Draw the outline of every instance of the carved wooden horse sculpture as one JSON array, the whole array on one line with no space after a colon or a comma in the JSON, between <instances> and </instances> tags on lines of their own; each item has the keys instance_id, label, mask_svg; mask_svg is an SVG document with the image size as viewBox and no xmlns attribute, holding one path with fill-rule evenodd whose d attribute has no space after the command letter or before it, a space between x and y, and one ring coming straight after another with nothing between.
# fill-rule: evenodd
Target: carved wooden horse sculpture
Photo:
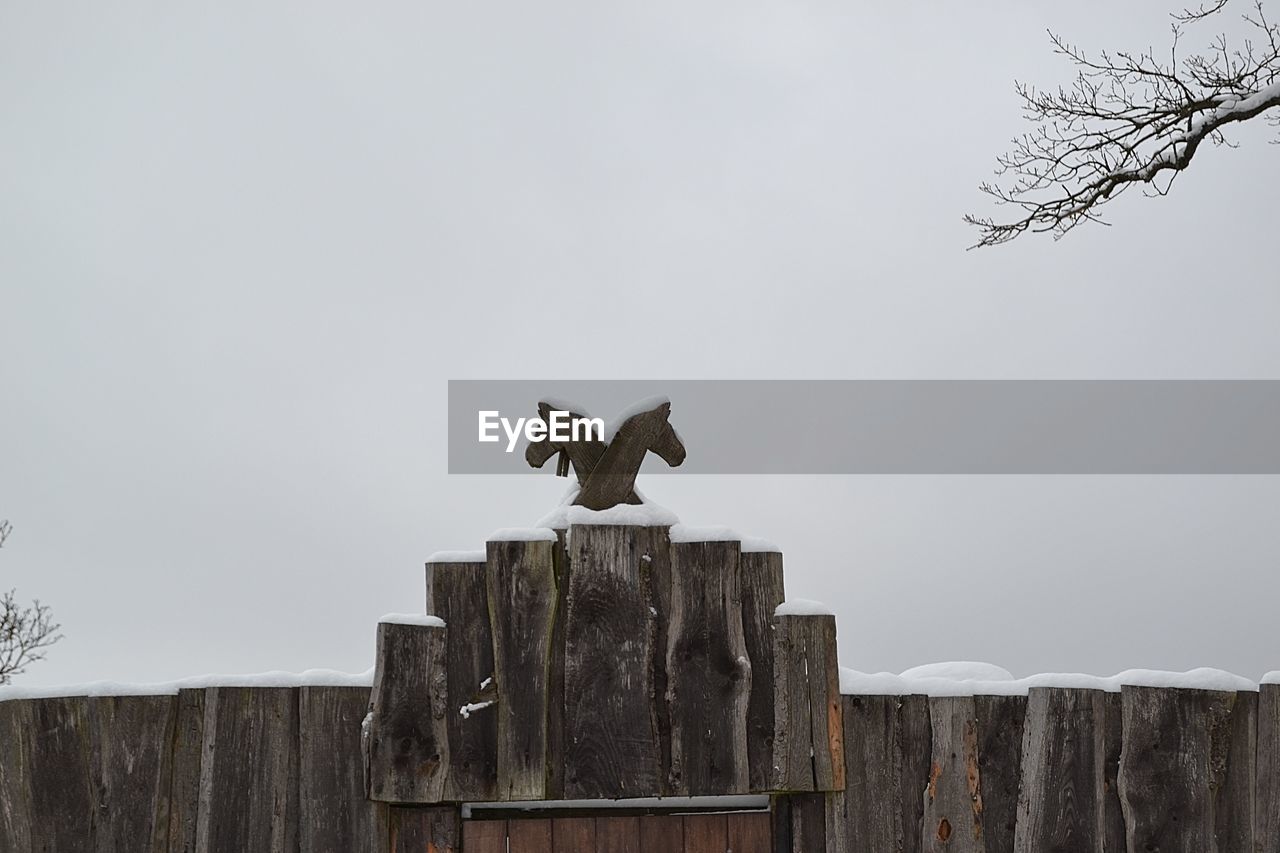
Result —
<instances>
[{"instance_id":1,"label":"carved wooden horse sculpture","mask_svg":"<svg viewBox=\"0 0 1280 853\"><path fill-rule=\"evenodd\" d=\"M574 504L597 510L606 509L619 504L637 504L641 502L634 490L635 479L646 454L652 451L674 468L685 460L686 450L669 421L670 403L664 402L651 409L630 416L618 429L609 444L597 439L557 442L546 438L530 443L526 451L526 459L533 467L541 467L553 454L562 454L557 474L567 476L566 460L571 463L580 485ZM542 401L539 405L539 413L544 422L548 422L552 406ZM584 419L582 415L570 413L571 421Z\"/></svg>"}]
</instances>

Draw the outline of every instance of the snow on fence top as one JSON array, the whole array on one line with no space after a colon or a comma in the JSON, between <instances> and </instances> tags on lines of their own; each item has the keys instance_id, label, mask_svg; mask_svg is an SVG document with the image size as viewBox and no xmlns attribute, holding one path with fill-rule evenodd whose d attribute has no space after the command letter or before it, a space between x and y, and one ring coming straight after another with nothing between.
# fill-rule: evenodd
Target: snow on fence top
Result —
<instances>
[{"instance_id":1,"label":"snow on fence top","mask_svg":"<svg viewBox=\"0 0 1280 853\"><path fill-rule=\"evenodd\" d=\"M284 687L372 687L374 668L361 673L352 673L323 669L315 669L297 673L275 671L253 674L228 675L208 674L168 682L150 683L134 683L107 681L98 681L66 685L29 687L16 685L0 686L0 701L65 697L90 697L176 695L179 690L215 687L259 687L263 688Z\"/></svg>"},{"instance_id":2,"label":"snow on fence top","mask_svg":"<svg viewBox=\"0 0 1280 853\"><path fill-rule=\"evenodd\" d=\"M848 695L896 695L919 694L933 696L1026 695L1031 687L1054 687L1094 689L1118 693L1123 686L1200 689L1222 691L1257 691L1258 684L1246 678L1217 669L1201 668L1180 672L1133 669L1108 677L1071 673L1045 673L1017 679L1005 670L994 665L970 662L954 662L918 667L897 675L887 672L867 673L840 667L840 693ZM1263 683L1280 683L1280 671L1264 677ZM1275 675L1276 682L1267 681Z\"/></svg>"},{"instance_id":3,"label":"snow on fence top","mask_svg":"<svg viewBox=\"0 0 1280 853\"><path fill-rule=\"evenodd\" d=\"M774 616L801 616L824 615L834 615L833 611L823 603L811 600L798 598L786 600L775 608Z\"/></svg>"},{"instance_id":4,"label":"snow on fence top","mask_svg":"<svg viewBox=\"0 0 1280 853\"><path fill-rule=\"evenodd\" d=\"M462 563L485 562L487 558L486 550L455 550L453 551L439 551L432 554L427 558L426 563Z\"/></svg>"},{"instance_id":5,"label":"snow on fence top","mask_svg":"<svg viewBox=\"0 0 1280 853\"><path fill-rule=\"evenodd\" d=\"M437 616L426 614L414 614L390 613L384 615L378 620L380 624L384 623L389 624L411 625L443 628L447 626L444 620Z\"/></svg>"},{"instance_id":6,"label":"snow on fence top","mask_svg":"<svg viewBox=\"0 0 1280 853\"><path fill-rule=\"evenodd\" d=\"M534 527L530 528L501 528L490 534L487 541L497 542L514 541L557 541L557 535L555 530L549 527Z\"/></svg>"}]
</instances>

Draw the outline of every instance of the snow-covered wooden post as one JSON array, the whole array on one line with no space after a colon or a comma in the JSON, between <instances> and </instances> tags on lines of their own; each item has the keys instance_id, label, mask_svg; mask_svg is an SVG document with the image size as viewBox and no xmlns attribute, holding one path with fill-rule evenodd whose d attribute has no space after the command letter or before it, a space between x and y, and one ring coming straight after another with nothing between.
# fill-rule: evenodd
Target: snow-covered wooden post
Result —
<instances>
[{"instance_id":1,"label":"snow-covered wooden post","mask_svg":"<svg viewBox=\"0 0 1280 853\"><path fill-rule=\"evenodd\" d=\"M837 656L835 619L825 607L814 602L795 600L780 605L776 610L775 641L775 676L774 791L819 792L841 791L845 789L844 736Z\"/></svg>"}]
</instances>

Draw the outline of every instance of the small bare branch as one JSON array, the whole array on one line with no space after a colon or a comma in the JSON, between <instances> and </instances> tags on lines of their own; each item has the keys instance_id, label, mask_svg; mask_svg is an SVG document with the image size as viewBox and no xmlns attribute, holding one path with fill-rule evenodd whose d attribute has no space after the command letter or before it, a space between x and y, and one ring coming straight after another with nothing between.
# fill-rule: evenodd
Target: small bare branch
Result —
<instances>
[{"instance_id":1,"label":"small bare branch","mask_svg":"<svg viewBox=\"0 0 1280 853\"><path fill-rule=\"evenodd\" d=\"M15 676L23 673L29 665L44 659L46 649L61 639L60 625L52 620L50 609L36 600L29 606L19 605L13 590L0 594L0 684L6 684Z\"/></svg>"}]
</instances>

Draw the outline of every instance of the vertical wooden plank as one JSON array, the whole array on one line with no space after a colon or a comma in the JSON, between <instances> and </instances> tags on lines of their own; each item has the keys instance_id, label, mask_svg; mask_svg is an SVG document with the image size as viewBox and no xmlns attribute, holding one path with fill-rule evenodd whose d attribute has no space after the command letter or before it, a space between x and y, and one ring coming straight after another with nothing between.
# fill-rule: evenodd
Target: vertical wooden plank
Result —
<instances>
[{"instance_id":1,"label":"vertical wooden plank","mask_svg":"<svg viewBox=\"0 0 1280 853\"><path fill-rule=\"evenodd\" d=\"M655 815L643 817L640 822L640 849L646 853L655 853L659 851L681 851L685 850L684 839L684 821L680 815ZM514 849L511 853L517 853Z\"/></svg>"},{"instance_id":2,"label":"vertical wooden plank","mask_svg":"<svg viewBox=\"0 0 1280 853\"><path fill-rule=\"evenodd\" d=\"M1210 719L1211 752L1210 767L1211 788L1214 798L1214 832L1217 853L1255 853L1254 825L1255 821L1258 694L1252 691L1234 692L1232 702L1215 705L1217 716Z\"/></svg>"},{"instance_id":3,"label":"vertical wooden plank","mask_svg":"<svg viewBox=\"0 0 1280 853\"><path fill-rule=\"evenodd\" d=\"M1047 850L1070 850L1082 853L1103 853L1103 808L1105 705L1102 691L1070 688L1032 688L1028 699L1023 752L1022 793L1018 809L1014 849L1020 853L1036 853Z\"/></svg>"},{"instance_id":4,"label":"vertical wooden plank","mask_svg":"<svg viewBox=\"0 0 1280 853\"><path fill-rule=\"evenodd\" d=\"M371 850L374 834L373 809L366 799L362 749L362 725L368 707L370 690L358 687L302 687L299 694L299 763L300 853L383 853Z\"/></svg>"},{"instance_id":5,"label":"vertical wooden plank","mask_svg":"<svg viewBox=\"0 0 1280 853\"><path fill-rule=\"evenodd\" d=\"M32 841L31 830L33 821L31 795L33 783L27 748L33 726L33 705L37 700L10 699L0 702L0 852L15 853L37 849Z\"/></svg>"},{"instance_id":6,"label":"vertical wooden plank","mask_svg":"<svg viewBox=\"0 0 1280 853\"><path fill-rule=\"evenodd\" d=\"M772 853L771 824L769 812L736 812L728 815L728 849L735 853ZM645 851L663 848L654 848L644 847Z\"/></svg>"},{"instance_id":7,"label":"vertical wooden plank","mask_svg":"<svg viewBox=\"0 0 1280 853\"><path fill-rule=\"evenodd\" d=\"M728 853L728 823L726 814L717 813L715 814L689 814L684 817L684 853Z\"/></svg>"},{"instance_id":8,"label":"vertical wooden plank","mask_svg":"<svg viewBox=\"0 0 1280 853\"><path fill-rule=\"evenodd\" d=\"M920 851L924 849L924 794L932 777L932 724L929 697L922 695L904 695L900 699L898 740L902 757L902 792L901 802L903 845L903 851Z\"/></svg>"},{"instance_id":9,"label":"vertical wooden plank","mask_svg":"<svg viewBox=\"0 0 1280 853\"><path fill-rule=\"evenodd\" d=\"M552 819L554 853L596 853L596 832L595 819L590 817L578 817L576 818L556 818Z\"/></svg>"},{"instance_id":10,"label":"vertical wooden plank","mask_svg":"<svg viewBox=\"0 0 1280 853\"><path fill-rule=\"evenodd\" d=\"M457 806L389 806L387 818L387 829L388 837L384 849L389 853L459 853L463 849L461 843L461 820Z\"/></svg>"},{"instance_id":11,"label":"vertical wooden plank","mask_svg":"<svg viewBox=\"0 0 1280 853\"><path fill-rule=\"evenodd\" d=\"M206 689L204 734L197 826L197 852L202 853L228 853L253 850L268 853L286 853L296 849L298 834L298 705L296 688L213 687Z\"/></svg>"},{"instance_id":12,"label":"vertical wooden plank","mask_svg":"<svg viewBox=\"0 0 1280 853\"><path fill-rule=\"evenodd\" d=\"M837 791L845 788L843 713L836 653L835 618L828 615L778 616L775 626L775 698L774 789L781 791Z\"/></svg>"},{"instance_id":13,"label":"vertical wooden plank","mask_svg":"<svg viewBox=\"0 0 1280 853\"><path fill-rule=\"evenodd\" d=\"M980 775L980 791L983 807L982 823L987 853L1013 853L1018 808L1024 719L1028 699L1023 696L975 696L975 709L978 728L978 748Z\"/></svg>"},{"instance_id":14,"label":"vertical wooden plank","mask_svg":"<svg viewBox=\"0 0 1280 853\"><path fill-rule=\"evenodd\" d=\"M1262 684L1259 690L1256 731L1257 738L1255 778L1255 845L1259 853L1277 853L1280 849L1280 684Z\"/></svg>"},{"instance_id":15,"label":"vertical wooden plank","mask_svg":"<svg viewBox=\"0 0 1280 853\"><path fill-rule=\"evenodd\" d=\"M740 564L743 632L748 659L751 665L751 688L748 701L747 730L749 787L752 792L769 791L772 777L774 722L774 611L785 599L782 553L751 550L740 554Z\"/></svg>"},{"instance_id":16,"label":"vertical wooden plank","mask_svg":"<svg viewBox=\"0 0 1280 853\"><path fill-rule=\"evenodd\" d=\"M925 792L924 803L922 850L932 853L985 853L982 819L981 781L978 760L976 710L973 697L931 697L930 702L930 717L932 725L932 752L929 782Z\"/></svg>"},{"instance_id":17,"label":"vertical wooden plank","mask_svg":"<svg viewBox=\"0 0 1280 853\"><path fill-rule=\"evenodd\" d=\"M94 831L95 805L91 782L93 771L88 713L88 700L82 697L61 697L32 700L32 729L27 733L31 788L30 835L32 850L96 850L96 840Z\"/></svg>"},{"instance_id":18,"label":"vertical wooden plank","mask_svg":"<svg viewBox=\"0 0 1280 853\"><path fill-rule=\"evenodd\" d=\"M508 829L508 822L503 820L465 820L462 825L462 850L466 853L508 853L507 841Z\"/></svg>"},{"instance_id":19,"label":"vertical wooden plank","mask_svg":"<svg viewBox=\"0 0 1280 853\"><path fill-rule=\"evenodd\" d=\"M739 575L739 542L735 541L672 542L672 591L667 654L668 706L671 722L670 790L677 795L712 795L746 793L749 789L747 749L747 713L752 677L743 633Z\"/></svg>"},{"instance_id":20,"label":"vertical wooden plank","mask_svg":"<svg viewBox=\"0 0 1280 853\"><path fill-rule=\"evenodd\" d=\"M557 529L557 539L553 546L553 566L556 594L549 656L547 718L547 749L546 798L551 799L564 799L564 761L566 737L564 717L565 711L565 627L570 563L566 529Z\"/></svg>"},{"instance_id":21,"label":"vertical wooden plank","mask_svg":"<svg viewBox=\"0 0 1280 853\"><path fill-rule=\"evenodd\" d=\"M822 792L790 795L791 829L791 850L795 853L825 853L828 848L826 809L826 796Z\"/></svg>"},{"instance_id":22,"label":"vertical wooden plank","mask_svg":"<svg viewBox=\"0 0 1280 853\"><path fill-rule=\"evenodd\" d=\"M565 797L572 799L610 798L660 795L658 742L655 728L652 659L653 618L651 603L649 562L643 559L647 546L642 540L643 528L624 526L574 526L570 529L570 565L565 634Z\"/></svg>"},{"instance_id":23,"label":"vertical wooden plank","mask_svg":"<svg viewBox=\"0 0 1280 853\"><path fill-rule=\"evenodd\" d=\"M168 847L169 786L171 778L172 753L177 697L172 695L153 696L115 696L88 699L88 718L92 756L92 787L95 810L94 822L96 849L104 853L127 849L165 853Z\"/></svg>"},{"instance_id":24,"label":"vertical wooden plank","mask_svg":"<svg viewBox=\"0 0 1280 853\"><path fill-rule=\"evenodd\" d=\"M193 853L196 849L196 838L203 744L205 689L180 689L177 696L175 725L169 786L169 814L168 853Z\"/></svg>"},{"instance_id":25,"label":"vertical wooden plank","mask_svg":"<svg viewBox=\"0 0 1280 853\"><path fill-rule=\"evenodd\" d=\"M449 755L446 722L446 639L447 627L411 624L379 623L378 630L376 667L367 737L364 744L368 797L378 801L404 803L433 803L441 801Z\"/></svg>"},{"instance_id":26,"label":"vertical wooden plank","mask_svg":"<svg viewBox=\"0 0 1280 853\"><path fill-rule=\"evenodd\" d=\"M497 752L498 798L505 800L540 800L546 796L548 697L552 632L557 595L552 541L503 541L487 543L487 586L490 625L493 638L495 679L498 693Z\"/></svg>"},{"instance_id":27,"label":"vertical wooden plank","mask_svg":"<svg viewBox=\"0 0 1280 853\"><path fill-rule=\"evenodd\" d=\"M854 695L844 697L843 719L845 728L846 772L843 833L848 837L851 849L861 851L902 851L903 838L901 802L903 795L903 763L899 738L900 702L897 696Z\"/></svg>"},{"instance_id":28,"label":"vertical wooden plank","mask_svg":"<svg viewBox=\"0 0 1280 853\"><path fill-rule=\"evenodd\" d=\"M449 746L449 760L445 772L443 799L451 801L490 801L497 797L497 748L498 708L489 706L464 714L459 711L465 706L478 705L495 697L493 643L489 617L485 562L430 564L433 613L443 619L448 627L446 635L447 687L446 734Z\"/></svg>"},{"instance_id":29,"label":"vertical wooden plank","mask_svg":"<svg viewBox=\"0 0 1280 853\"><path fill-rule=\"evenodd\" d=\"M1120 764L1118 785L1126 823L1128 849L1137 851L1158 850L1162 853L1202 853L1213 849L1216 832L1214 809L1215 762L1225 758L1225 752L1215 756L1215 742L1230 742L1223 729L1229 729L1230 711L1236 694L1184 689L1175 690L1124 686L1122 692L1124 747Z\"/></svg>"},{"instance_id":30,"label":"vertical wooden plank","mask_svg":"<svg viewBox=\"0 0 1280 853\"><path fill-rule=\"evenodd\" d=\"M553 853L553 837L552 820L548 818L527 818L508 821L508 853Z\"/></svg>"},{"instance_id":31,"label":"vertical wooden plank","mask_svg":"<svg viewBox=\"0 0 1280 853\"><path fill-rule=\"evenodd\" d=\"M671 766L671 718L667 695L669 687L669 677L667 671L667 652L670 634L671 597L672 593L671 566L671 546L668 527L647 527L639 530L638 546L648 570L652 637L650 666L653 680L653 696L650 704L658 750L658 776L656 793L670 794Z\"/></svg>"},{"instance_id":32,"label":"vertical wooden plank","mask_svg":"<svg viewBox=\"0 0 1280 853\"><path fill-rule=\"evenodd\" d=\"M600 816L596 818L597 853L642 853L639 825L641 818L633 816Z\"/></svg>"},{"instance_id":33,"label":"vertical wooden plank","mask_svg":"<svg viewBox=\"0 0 1280 853\"><path fill-rule=\"evenodd\" d=\"M1107 853L1126 853L1126 837L1124 819L1118 789L1119 764L1123 748L1122 729L1122 704L1120 692L1106 692L1103 697L1104 724L1103 729L1103 850Z\"/></svg>"}]
</instances>

